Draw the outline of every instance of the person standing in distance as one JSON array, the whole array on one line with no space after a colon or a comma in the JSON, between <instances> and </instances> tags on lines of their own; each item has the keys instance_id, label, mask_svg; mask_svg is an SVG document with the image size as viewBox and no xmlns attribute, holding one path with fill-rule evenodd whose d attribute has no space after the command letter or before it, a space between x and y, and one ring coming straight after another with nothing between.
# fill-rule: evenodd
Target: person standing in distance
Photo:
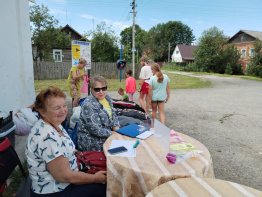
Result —
<instances>
[{"instance_id":1,"label":"person standing in distance","mask_svg":"<svg viewBox=\"0 0 262 197\"><path fill-rule=\"evenodd\" d=\"M79 63L71 68L69 73L68 82L68 87L70 95L73 99L73 108L78 106L78 104L80 100L81 95L80 88L81 90L80 84L80 80L83 79L84 81L84 76L87 76L87 73L84 69L87 64L87 62L85 59L81 58L79 61Z\"/></svg>"},{"instance_id":2,"label":"person standing in distance","mask_svg":"<svg viewBox=\"0 0 262 197\"><path fill-rule=\"evenodd\" d=\"M125 73L127 78L126 79L126 86L125 84L126 90L127 95L128 93L129 101L133 101L133 96L136 91L136 81L132 76L132 72L133 71L130 70L126 71L126 73Z\"/></svg>"},{"instance_id":3,"label":"person standing in distance","mask_svg":"<svg viewBox=\"0 0 262 197\"><path fill-rule=\"evenodd\" d=\"M142 67L141 70L139 78L140 78L139 82L140 88L139 93L140 91L139 97L139 101L141 106L145 111L147 113L149 112L149 108L150 104L149 103L148 90L149 86L148 82L151 76L153 76L153 74L151 70L151 66L147 64L147 59L145 57L141 57L140 59L140 63ZM144 97L146 94L146 106L144 102Z\"/></svg>"},{"instance_id":4,"label":"person standing in distance","mask_svg":"<svg viewBox=\"0 0 262 197\"><path fill-rule=\"evenodd\" d=\"M169 77L161 72L159 64L155 63L155 64L151 66L152 71L154 75L154 76L151 77L148 83L149 83L149 91L148 95L150 100L149 99L149 103L151 103L152 107L152 118L157 119L157 108L159 113L161 123L164 124L165 124L165 120L164 107L165 103L169 100L170 95L170 91L169 84L170 80Z\"/></svg>"}]
</instances>

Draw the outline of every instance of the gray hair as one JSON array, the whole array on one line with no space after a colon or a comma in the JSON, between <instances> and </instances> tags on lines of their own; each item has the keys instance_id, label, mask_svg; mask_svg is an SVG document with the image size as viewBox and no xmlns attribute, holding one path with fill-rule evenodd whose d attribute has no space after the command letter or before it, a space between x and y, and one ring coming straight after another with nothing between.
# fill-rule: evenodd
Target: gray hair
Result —
<instances>
[{"instance_id":1,"label":"gray hair","mask_svg":"<svg viewBox=\"0 0 262 197\"><path fill-rule=\"evenodd\" d=\"M155 62L154 61L150 59L150 60L147 61L147 64L152 66Z\"/></svg>"},{"instance_id":2,"label":"gray hair","mask_svg":"<svg viewBox=\"0 0 262 197\"><path fill-rule=\"evenodd\" d=\"M95 84L99 82L105 84L103 85L108 86L108 84L105 78L101 76L94 76L93 78L92 76L91 83L91 88L94 88Z\"/></svg>"}]
</instances>

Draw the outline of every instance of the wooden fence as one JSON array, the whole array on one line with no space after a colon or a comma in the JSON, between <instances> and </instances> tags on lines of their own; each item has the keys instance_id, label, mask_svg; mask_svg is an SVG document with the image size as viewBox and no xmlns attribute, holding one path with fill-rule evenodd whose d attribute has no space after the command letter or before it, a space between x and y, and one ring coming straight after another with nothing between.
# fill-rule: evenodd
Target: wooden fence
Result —
<instances>
[{"instance_id":1,"label":"wooden fence","mask_svg":"<svg viewBox=\"0 0 262 197\"><path fill-rule=\"evenodd\" d=\"M34 79L36 80L49 79L63 79L68 78L69 73L70 69L72 66L72 62L43 62L45 61L39 62L35 62L34 60ZM120 72L116 67L116 63L94 62L91 65L90 76L98 75L102 76L106 78L112 78L119 79L120 73ZM125 72L128 70L133 70L132 65L132 63L127 63L126 67L122 70L122 74L121 78L124 79L125 77ZM135 78L138 79L140 74L141 66L137 64L135 64Z\"/></svg>"}]
</instances>

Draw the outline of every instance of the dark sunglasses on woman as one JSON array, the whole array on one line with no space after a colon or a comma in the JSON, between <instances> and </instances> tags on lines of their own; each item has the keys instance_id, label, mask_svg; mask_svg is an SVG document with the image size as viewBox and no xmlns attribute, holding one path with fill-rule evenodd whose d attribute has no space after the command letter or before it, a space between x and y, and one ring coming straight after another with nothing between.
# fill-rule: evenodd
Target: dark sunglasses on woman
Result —
<instances>
[{"instance_id":1,"label":"dark sunglasses on woman","mask_svg":"<svg viewBox=\"0 0 262 197\"><path fill-rule=\"evenodd\" d=\"M99 88L93 88L95 92L100 92L100 90L105 91L107 90L107 86Z\"/></svg>"}]
</instances>

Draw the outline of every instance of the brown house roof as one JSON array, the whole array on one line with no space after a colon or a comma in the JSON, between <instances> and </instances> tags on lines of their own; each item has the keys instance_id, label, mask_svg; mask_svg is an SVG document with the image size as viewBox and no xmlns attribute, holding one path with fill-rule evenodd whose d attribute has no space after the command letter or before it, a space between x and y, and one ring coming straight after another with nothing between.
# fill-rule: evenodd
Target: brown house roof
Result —
<instances>
[{"instance_id":1,"label":"brown house roof","mask_svg":"<svg viewBox=\"0 0 262 197\"><path fill-rule=\"evenodd\" d=\"M194 57L192 56L192 52L196 47L197 49L197 46L191 45L177 45L181 55L184 60L194 60Z\"/></svg>"},{"instance_id":2,"label":"brown house roof","mask_svg":"<svg viewBox=\"0 0 262 197\"><path fill-rule=\"evenodd\" d=\"M71 36L75 37L72 39L77 39L78 40L82 38L83 36L74 29L69 25L68 24L60 29L62 30L60 31L64 31L68 34L70 33L68 32L73 32L75 36L71 35Z\"/></svg>"},{"instance_id":3,"label":"brown house roof","mask_svg":"<svg viewBox=\"0 0 262 197\"><path fill-rule=\"evenodd\" d=\"M237 37L239 34L244 33L254 38L254 39L258 38L261 42L262 40L262 32L254 31L245 30L241 30L238 32L228 40L229 44L235 37Z\"/></svg>"}]
</instances>

